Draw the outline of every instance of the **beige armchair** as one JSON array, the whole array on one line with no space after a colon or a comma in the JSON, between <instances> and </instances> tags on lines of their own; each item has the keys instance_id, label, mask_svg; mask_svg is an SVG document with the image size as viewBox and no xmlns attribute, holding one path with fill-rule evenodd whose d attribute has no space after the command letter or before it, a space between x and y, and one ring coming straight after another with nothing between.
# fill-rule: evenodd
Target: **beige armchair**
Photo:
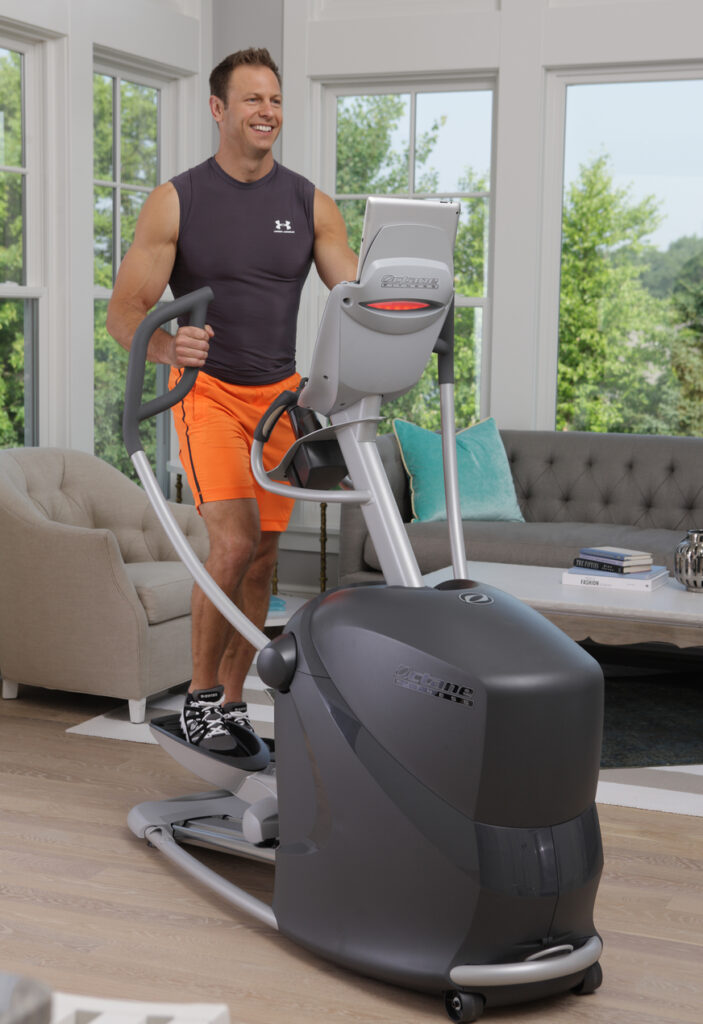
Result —
<instances>
[{"instance_id":1,"label":"beige armchair","mask_svg":"<svg viewBox=\"0 0 703 1024\"><path fill-rule=\"evenodd\" d=\"M193 580L177 556L142 489L100 458L77 451L46 448L0 450L0 669L3 698L17 697L19 684L101 695L128 700L132 722L144 721L146 698L191 678L190 601ZM192 505L173 505L175 516L200 559L208 555L207 529Z\"/></svg>"}]
</instances>

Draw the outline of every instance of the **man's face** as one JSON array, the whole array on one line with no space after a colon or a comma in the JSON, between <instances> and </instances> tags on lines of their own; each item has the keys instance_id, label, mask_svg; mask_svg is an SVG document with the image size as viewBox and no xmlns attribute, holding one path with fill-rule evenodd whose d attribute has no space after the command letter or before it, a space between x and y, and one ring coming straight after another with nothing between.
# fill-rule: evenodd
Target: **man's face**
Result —
<instances>
[{"instance_id":1,"label":"man's face","mask_svg":"<svg viewBox=\"0 0 703 1024\"><path fill-rule=\"evenodd\" d=\"M228 143L234 146L247 156L261 155L270 151L282 125L282 98L279 84L275 74L265 66L239 65L232 71L228 86L226 107L217 97L211 97L212 113Z\"/></svg>"}]
</instances>

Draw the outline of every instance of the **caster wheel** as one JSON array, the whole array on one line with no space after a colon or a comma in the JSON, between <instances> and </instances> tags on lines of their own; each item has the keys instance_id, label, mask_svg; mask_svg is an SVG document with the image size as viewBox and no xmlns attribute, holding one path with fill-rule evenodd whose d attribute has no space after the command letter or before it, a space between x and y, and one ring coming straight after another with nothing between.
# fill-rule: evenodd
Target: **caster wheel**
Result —
<instances>
[{"instance_id":1,"label":"caster wheel","mask_svg":"<svg viewBox=\"0 0 703 1024\"><path fill-rule=\"evenodd\" d=\"M574 993L580 995L587 995L592 993L600 987L603 979L602 969L599 962L596 962L587 969L581 982L573 990Z\"/></svg>"},{"instance_id":2,"label":"caster wheel","mask_svg":"<svg viewBox=\"0 0 703 1024\"><path fill-rule=\"evenodd\" d=\"M460 1024L468 1024L477 1020L482 1015L484 1007L484 1001L481 995L454 990L445 993L445 1007L448 1015L451 1020Z\"/></svg>"}]
</instances>

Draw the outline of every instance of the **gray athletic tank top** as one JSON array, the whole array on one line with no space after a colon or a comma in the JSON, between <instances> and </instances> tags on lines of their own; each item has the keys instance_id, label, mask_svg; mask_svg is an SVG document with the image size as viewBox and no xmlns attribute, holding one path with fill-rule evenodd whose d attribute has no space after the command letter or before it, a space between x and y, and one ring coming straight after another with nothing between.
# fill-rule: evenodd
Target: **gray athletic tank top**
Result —
<instances>
[{"instance_id":1,"label":"gray athletic tank top","mask_svg":"<svg viewBox=\"0 0 703 1024\"><path fill-rule=\"evenodd\" d=\"M260 385L278 382L295 372L296 323L302 288L312 263L314 237L314 184L277 163L264 178L245 184L230 177L213 158L171 179L180 201L180 223L176 257L170 281L175 298L208 284L214 293L206 318L214 331L204 371L221 380L241 385Z\"/></svg>"}]
</instances>

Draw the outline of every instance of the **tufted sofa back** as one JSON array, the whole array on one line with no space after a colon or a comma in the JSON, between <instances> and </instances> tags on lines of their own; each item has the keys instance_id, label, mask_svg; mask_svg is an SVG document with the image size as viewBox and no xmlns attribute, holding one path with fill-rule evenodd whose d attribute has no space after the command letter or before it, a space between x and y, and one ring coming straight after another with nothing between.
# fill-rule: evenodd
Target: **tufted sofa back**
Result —
<instances>
[{"instance_id":1,"label":"tufted sofa back","mask_svg":"<svg viewBox=\"0 0 703 1024\"><path fill-rule=\"evenodd\" d=\"M502 430L501 435L505 446L522 511L528 522L576 522L626 524L643 528L684 530L698 526L703 522L703 439L684 437L544 431Z\"/></svg>"},{"instance_id":2,"label":"tufted sofa back","mask_svg":"<svg viewBox=\"0 0 703 1024\"><path fill-rule=\"evenodd\" d=\"M113 467L96 457L79 451L50 448L28 448L0 451L0 500L4 509L22 520L40 517L69 526L109 530L115 535L124 562L137 562L171 560L177 557L142 489Z\"/></svg>"}]
</instances>

